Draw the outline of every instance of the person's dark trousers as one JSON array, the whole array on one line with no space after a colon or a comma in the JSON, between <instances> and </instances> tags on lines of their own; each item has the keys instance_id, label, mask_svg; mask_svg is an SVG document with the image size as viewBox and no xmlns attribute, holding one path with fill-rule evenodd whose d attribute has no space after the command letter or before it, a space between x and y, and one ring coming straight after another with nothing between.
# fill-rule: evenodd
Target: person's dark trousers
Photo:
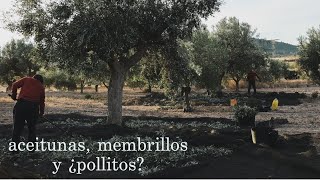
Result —
<instances>
[{"instance_id":1,"label":"person's dark trousers","mask_svg":"<svg viewBox=\"0 0 320 180\"><path fill-rule=\"evenodd\" d=\"M254 93L255 95L256 93L256 85L255 81L248 81L248 94L250 94L251 87L252 89L253 87Z\"/></svg>"},{"instance_id":2,"label":"person's dark trousers","mask_svg":"<svg viewBox=\"0 0 320 180\"><path fill-rule=\"evenodd\" d=\"M20 137L24 128L25 122L27 122L28 130L28 141L31 142L35 142L36 140L36 123L39 117L39 104L24 100L19 99L14 107L13 114L14 118L13 129L12 137L12 141L18 143L20 142Z\"/></svg>"}]
</instances>

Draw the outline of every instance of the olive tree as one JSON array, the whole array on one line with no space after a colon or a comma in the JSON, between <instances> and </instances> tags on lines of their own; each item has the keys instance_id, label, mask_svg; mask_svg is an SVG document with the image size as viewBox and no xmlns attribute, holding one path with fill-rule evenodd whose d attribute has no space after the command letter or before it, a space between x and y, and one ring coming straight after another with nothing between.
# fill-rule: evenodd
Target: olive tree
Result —
<instances>
[{"instance_id":1,"label":"olive tree","mask_svg":"<svg viewBox=\"0 0 320 180\"><path fill-rule=\"evenodd\" d=\"M141 64L141 76L145 79L147 86L147 90L148 92L152 92L152 87L156 86L154 85L159 85L161 81L164 64L165 60L163 56L160 54L156 52L151 54L142 59Z\"/></svg>"},{"instance_id":2,"label":"olive tree","mask_svg":"<svg viewBox=\"0 0 320 180\"><path fill-rule=\"evenodd\" d=\"M318 84L320 84L320 29L312 28L308 30L307 35L306 37L300 37L299 40L299 51L300 59L299 63L301 67L307 74L312 80Z\"/></svg>"},{"instance_id":3,"label":"olive tree","mask_svg":"<svg viewBox=\"0 0 320 180\"><path fill-rule=\"evenodd\" d=\"M31 76L37 73L37 72L40 68L41 64L40 60L37 54L36 48L30 43L28 43L24 40L13 40L5 44L5 45L1 51L0 56L0 82L5 83L10 86L10 85L15 77L30 76Z\"/></svg>"},{"instance_id":4,"label":"olive tree","mask_svg":"<svg viewBox=\"0 0 320 180\"><path fill-rule=\"evenodd\" d=\"M129 77L126 82L126 85L133 88L137 88L137 87L141 89L145 87L147 88L145 92L151 93L153 87L161 87L165 86L161 83L163 83L162 77L163 77L162 73L164 72L164 64L166 60L159 52L151 52L153 53L149 53L144 57L141 60L137 65L130 69L130 71L128 74Z\"/></svg>"},{"instance_id":5,"label":"olive tree","mask_svg":"<svg viewBox=\"0 0 320 180\"><path fill-rule=\"evenodd\" d=\"M225 18L218 22L214 33L216 34L218 43L224 48L225 48L229 56L227 70L231 78L235 81L236 85L236 91L240 90L239 89L239 83L245 76L252 68L257 69L261 67L266 66L266 55L258 46L255 42L256 32L251 27L248 23L240 22L236 17L231 17L229 18Z\"/></svg>"},{"instance_id":6,"label":"olive tree","mask_svg":"<svg viewBox=\"0 0 320 180\"><path fill-rule=\"evenodd\" d=\"M205 18L211 15L217 10L220 3L215 0L186 0L182 1L170 0L62 0L58 1L48 0L18 0L15 13L19 16L17 21L9 24L9 26L25 35L33 36L38 45L46 54L49 59L65 67L75 67L80 65L85 62L94 64L97 62L88 60L89 53L94 54L98 59L107 63L110 71L110 78L108 92L108 123L121 125L122 121L122 100L123 88L126 75L130 68L138 63L146 54L149 50L176 45L178 38L184 39L186 37L191 35L193 29L199 26L201 18Z\"/></svg>"},{"instance_id":7,"label":"olive tree","mask_svg":"<svg viewBox=\"0 0 320 180\"><path fill-rule=\"evenodd\" d=\"M192 45L193 61L196 66L200 69L199 74L199 83L203 86L209 91L214 90L217 92L222 92L222 85L221 87L222 80L225 75L227 71L228 61L229 55L225 48L219 43L216 34L209 32L205 27L194 32L192 40Z\"/></svg>"}]
</instances>

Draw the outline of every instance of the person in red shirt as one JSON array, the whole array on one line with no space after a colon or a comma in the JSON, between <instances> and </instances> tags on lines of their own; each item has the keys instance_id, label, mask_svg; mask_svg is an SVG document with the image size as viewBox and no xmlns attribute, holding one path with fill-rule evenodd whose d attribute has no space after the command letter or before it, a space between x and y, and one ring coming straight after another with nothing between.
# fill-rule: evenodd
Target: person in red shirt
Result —
<instances>
[{"instance_id":1,"label":"person in red shirt","mask_svg":"<svg viewBox=\"0 0 320 180\"><path fill-rule=\"evenodd\" d=\"M18 143L20 142L20 137L22 132L24 128L25 122L27 122L28 130L28 142L36 142L36 128L35 126L39 116L42 117L44 113L45 103L45 89L43 85L43 77L37 74L32 77L26 77L21 79L17 81L12 84L12 93L11 98L14 100L18 100L14 107L13 114L14 120L13 124L13 128L12 141ZM17 88L21 88L18 98L17 97Z\"/></svg>"},{"instance_id":2,"label":"person in red shirt","mask_svg":"<svg viewBox=\"0 0 320 180\"><path fill-rule=\"evenodd\" d=\"M248 94L250 94L251 86L254 90L254 94L256 94L256 78L260 79L258 80L261 81L261 79L260 78L254 70L252 70L247 74L248 88Z\"/></svg>"}]
</instances>

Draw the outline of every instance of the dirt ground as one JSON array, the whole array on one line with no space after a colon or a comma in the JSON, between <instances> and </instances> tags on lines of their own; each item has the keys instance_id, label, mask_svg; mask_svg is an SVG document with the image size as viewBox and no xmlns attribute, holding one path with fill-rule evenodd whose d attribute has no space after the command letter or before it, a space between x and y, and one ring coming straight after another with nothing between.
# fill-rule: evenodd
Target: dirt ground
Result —
<instances>
[{"instance_id":1,"label":"dirt ground","mask_svg":"<svg viewBox=\"0 0 320 180\"><path fill-rule=\"evenodd\" d=\"M186 168L169 170L148 177L153 178L320 178L320 158L319 154L320 150L320 98L314 99L310 97L312 92L319 91L320 87L312 87L288 88L258 89L259 92L280 92L293 93L297 92L307 94L306 98L300 99L301 103L296 105L288 105L280 106L277 111L259 112L256 118L257 122L268 120L272 117L278 119L287 119L289 123L281 124L276 124L275 128L281 136L282 144L275 148L253 145L249 136L236 135L230 132L223 134L210 140L210 138L202 143L224 144L223 146L231 146L236 149L231 155L215 158L209 158L198 165ZM46 101L46 113L50 118L50 115L59 114L65 115L72 114L79 114L94 117L101 117L106 115L106 90L101 90L97 94L90 89L86 89L84 95L77 92L62 92L48 91ZM123 114L125 118L140 117L158 117L178 121L182 119L194 119L198 121L208 119L225 119L232 120L234 113L229 105L201 105L193 106L194 112L185 114L182 110L183 103L179 106L175 105L174 108L161 105L142 105L138 105L127 105L123 106ZM12 123L12 111L14 103L0 87L0 123L3 135L10 132L8 129ZM147 94L138 89L132 90L125 87L124 96L124 104L146 96ZM207 138L207 136L192 136L191 142L202 142L201 138ZM233 137L238 136L242 140L240 143ZM92 95L89 100L84 97L88 94ZM75 129L75 132L80 132L84 129ZM94 129L92 133L98 133ZM242 94L246 91L242 89Z\"/></svg>"},{"instance_id":2,"label":"dirt ground","mask_svg":"<svg viewBox=\"0 0 320 180\"><path fill-rule=\"evenodd\" d=\"M320 113L320 98L315 99L307 98L302 100L303 103L295 106L279 106L278 111L268 112L259 112L255 119L258 121L265 120L269 120L271 117L283 119L287 119L289 123L276 128L282 133L295 134L306 132L315 133L320 133L320 121L319 117ZM46 95L46 114L57 114L80 113L85 115L100 116L104 116L107 114L106 99L106 90L102 90L102 92L94 93L93 90L87 90L84 94L69 92L57 92L49 91ZM183 103L180 108L163 108L163 106L149 105L135 105L123 106L123 116L152 116L156 117L191 118L199 117L226 118L233 118L233 112L229 105L210 106L206 105L193 106L195 112L189 113L184 113L182 110ZM6 95L8 94L0 90L0 102L1 106L0 113L0 124L12 124L12 110L15 103ZM320 87L306 87L302 88L286 88L260 89L257 91L264 92L278 92L295 93L293 92L306 93L310 98L311 92L320 91ZM124 95L124 101L129 101L132 99L142 97L147 94L138 89L133 90L131 89L125 88ZM85 94L89 94L94 98L90 99L85 99ZM246 90L242 90L243 94Z\"/></svg>"}]
</instances>

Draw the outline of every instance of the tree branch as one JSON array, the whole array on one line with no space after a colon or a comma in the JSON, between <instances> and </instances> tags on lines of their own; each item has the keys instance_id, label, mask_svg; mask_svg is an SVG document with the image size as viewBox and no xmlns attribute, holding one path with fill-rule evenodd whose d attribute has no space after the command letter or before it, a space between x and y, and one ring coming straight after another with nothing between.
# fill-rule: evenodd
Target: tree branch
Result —
<instances>
[{"instance_id":1,"label":"tree branch","mask_svg":"<svg viewBox=\"0 0 320 180\"><path fill-rule=\"evenodd\" d=\"M123 64L125 69L129 69L136 64L141 60L141 58L145 56L147 52L147 48L145 47L141 47L136 50L138 51L126 60L128 61L122 61L122 65Z\"/></svg>"},{"instance_id":2,"label":"tree branch","mask_svg":"<svg viewBox=\"0 0 320 180\"><path fill-rule=\"evenodd\" d=\"M104 86L108 89L108 85L104 82L102 82Z\"/></svg>"}]
</instances>

